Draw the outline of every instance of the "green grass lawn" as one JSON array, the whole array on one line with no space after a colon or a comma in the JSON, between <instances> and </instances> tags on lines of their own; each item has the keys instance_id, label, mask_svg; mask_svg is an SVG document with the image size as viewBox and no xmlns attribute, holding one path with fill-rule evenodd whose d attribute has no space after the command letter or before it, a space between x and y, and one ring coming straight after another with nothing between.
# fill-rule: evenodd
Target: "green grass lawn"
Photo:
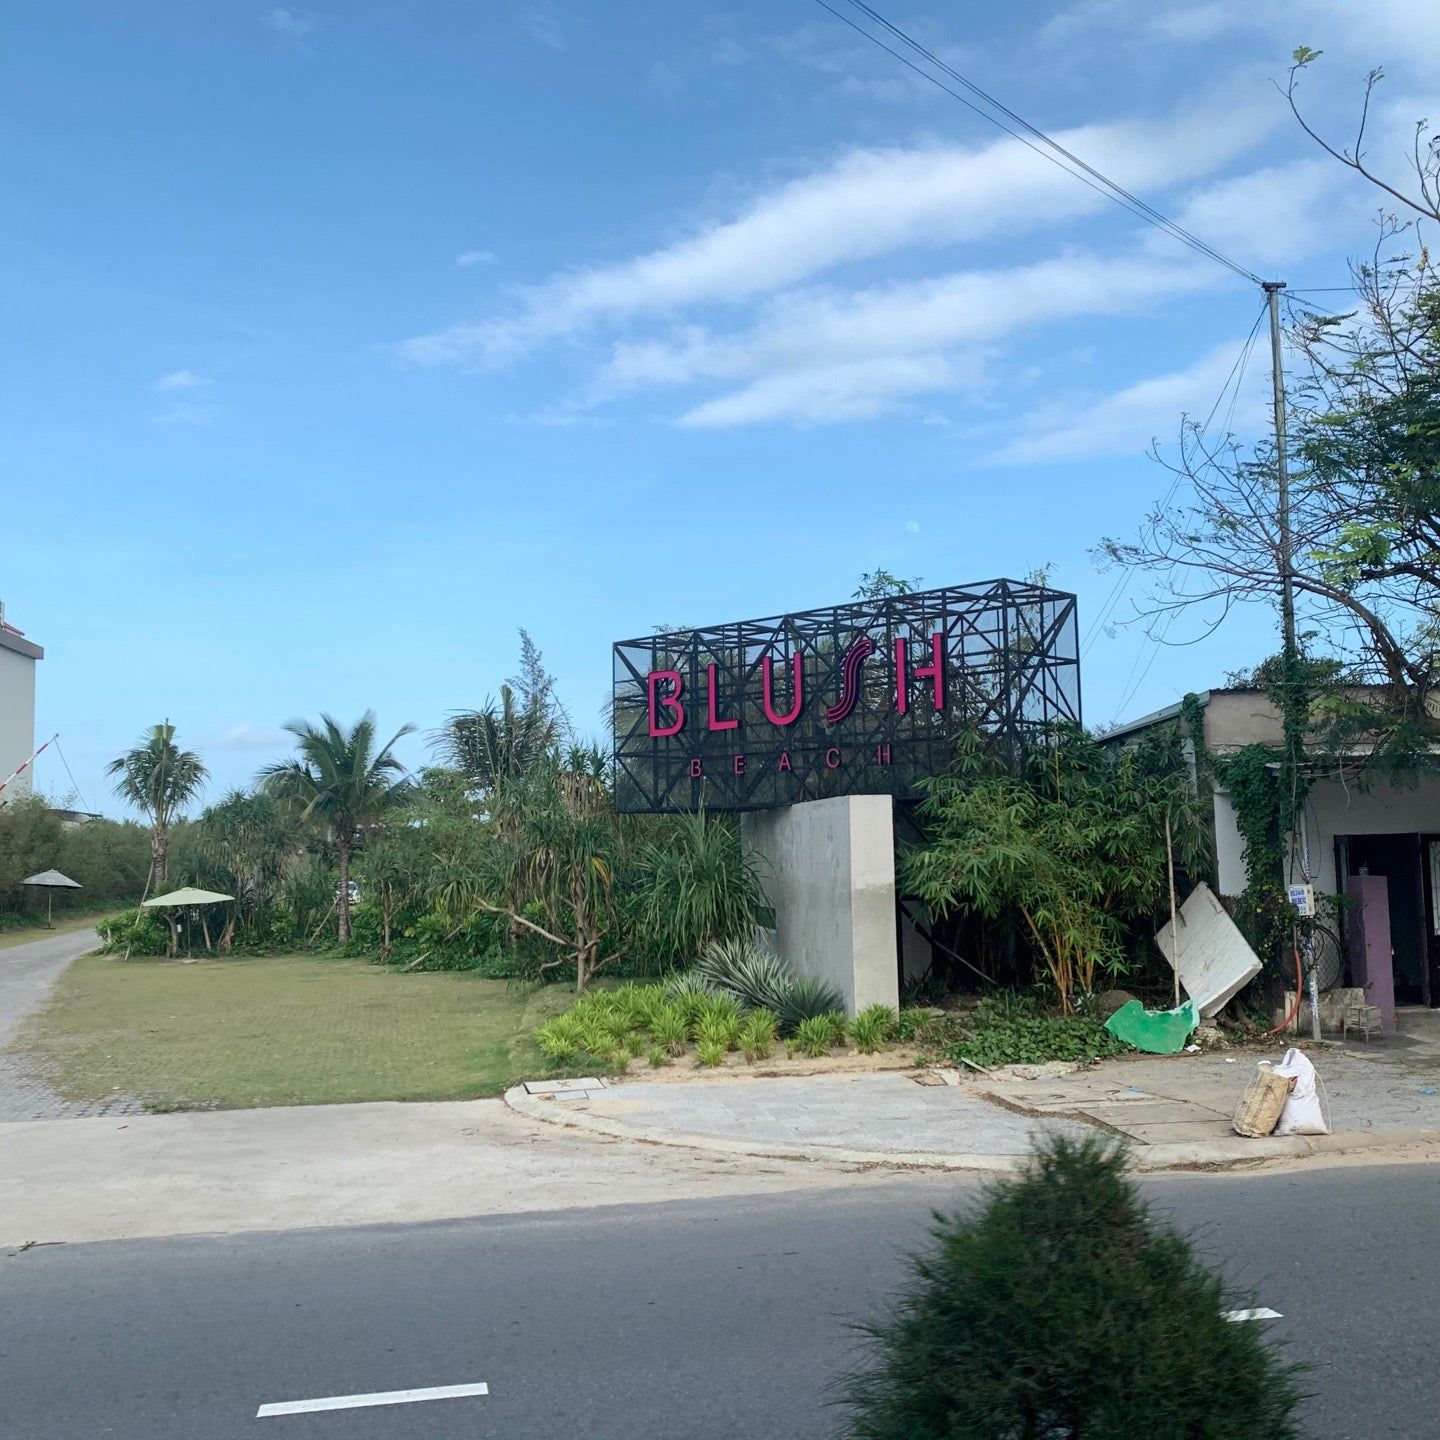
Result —
<instances>
[{"instance_id":1,"label":"green grass lawn","mask_svg":"<svg viewBox=\"0 0 1440 1440\"><path fill-rule=\"evenodd\" d=\"M574 1001L568 986L526 987L454 973L400 974L356 960L310 956L218 959L190 965L92 954L77 960L57 982L49 1004L25 1024L15 1048L38 1057L60 1094L73 1099L96 1099L118 1091L145 1096L156 1108L239 1107L367 1101L460 1099L497 1094L515 1080L545 1070L531 1037L533 1029Z\"/></svg>"}]
</instances>

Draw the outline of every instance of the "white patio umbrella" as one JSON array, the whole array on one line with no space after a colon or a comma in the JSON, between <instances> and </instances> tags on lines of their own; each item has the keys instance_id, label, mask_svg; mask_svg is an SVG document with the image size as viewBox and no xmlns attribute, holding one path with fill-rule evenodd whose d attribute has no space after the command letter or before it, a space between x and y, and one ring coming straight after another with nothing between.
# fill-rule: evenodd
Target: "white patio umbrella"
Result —
<instances>
[{"instance_id":1,"label":"white patio umbrella","mask_svg":"<svg viewBox=\"0 0 1440 1440\"><path fill-rule=\"evenodd\" d=\"M21 884L45 889L47 893L47 925L53 928L53 894L56 889L82 889L81 885L54 868L24 879Z\"/></svg>"},{"instance_id":2,"label":"white patio umbrella","mask_svg":"<svg viewBox=\"0 0 1440 1440\"><path fill-rule=\"evenodd\" d=\"M162 909L170 911L194 908L231 901L233 896L192 887L184 887L141 902L144 907ZM187 956L190 951L190 932L187 924ZM208 930L206 926L206 949L210 948Z\"/></svg>"}]
</instances>

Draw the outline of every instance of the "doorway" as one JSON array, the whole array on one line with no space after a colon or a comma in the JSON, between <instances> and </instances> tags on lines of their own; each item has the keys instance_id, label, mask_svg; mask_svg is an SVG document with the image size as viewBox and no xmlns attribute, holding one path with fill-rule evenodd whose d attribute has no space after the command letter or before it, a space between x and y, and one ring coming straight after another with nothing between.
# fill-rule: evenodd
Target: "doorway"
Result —
<instances>
[{"instance_id":1,"label":"doorway","mask_svg":"<svg viewBox=\"0 0 1440 1440\"><path fill-rule=\"evenodd\" d=\"M1440 836L1402 833L1337 837L1337 872L1344 877L1367 874L1386 877L1390 917L1390 941L1396 1005L1434 1005L1440 1002L1440 934L1437 930L1437 892L1440 888Z\"/></svg>"}]
</instances>

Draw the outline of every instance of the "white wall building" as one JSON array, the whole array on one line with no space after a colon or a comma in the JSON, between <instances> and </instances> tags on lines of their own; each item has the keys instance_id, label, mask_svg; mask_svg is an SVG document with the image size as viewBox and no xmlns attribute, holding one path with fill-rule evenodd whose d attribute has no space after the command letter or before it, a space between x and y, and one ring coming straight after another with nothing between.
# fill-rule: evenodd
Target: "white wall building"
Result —
<instances>
[{"instance_id":1,"label":"white wall building","mask_svg":"<svg viewBox=\"0 0 1440 1440\"><path fill-rule=\"evenodd\" d=\"M28 760L35 748L35 680L36 662L44 657L44 650L4 620L3 606L0 606L0 783ZM29 768L0 792L0 804L32 792L32 772Z\"/></svg>"},{"instance_id":2,"label":"white wall building","mask_svg":"<svg viewBox=\"0 0 1440 1440\"><path fill-rule=\"evenodd\" d=\"M1313 766L1299 831L1301 864L1289 879L1294 882L1309 878L1317 893L1350 895L1356 877L1383 876L1388 915L1388 947L1395 1003L1440 1006L1440 768L1407 784L1366 772L1359 757L1338 774L1333 763ZM1251 687L1210 690L1199 695L1206 747L1216 756L1227 756L1253 743L1278 748L1283 740L1281 717L1269 694ZM1230 795L1219 785L1214 790L1213 817L1218 887L1222 896L1237 897L1247 884L1243 841ZM1179 722L1183 706L1175 705L1109 732L1107 739L1124 743L1157 726ZM1352 955L1359 938L1352 918L1342 915L1341 930Z\"/></svg>"}]
</instances>

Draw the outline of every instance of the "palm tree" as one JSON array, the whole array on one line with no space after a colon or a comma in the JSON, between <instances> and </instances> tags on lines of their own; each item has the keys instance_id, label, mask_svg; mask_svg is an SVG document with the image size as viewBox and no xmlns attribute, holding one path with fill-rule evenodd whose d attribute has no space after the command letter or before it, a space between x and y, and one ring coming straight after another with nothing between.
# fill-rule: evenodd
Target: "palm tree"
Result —
<instances>
[{"instance_id":1,"label":"palm tree","mask_svg":"<svg viewBox=\"0 0 1440 1440\"><path fill-rule=\"evenodd\" d=\"M542 709L518 704L514 690L507 684L501 686L499 700L488 699L480 709L454 712L432 742L436 751L480 790L488 791L500 785L518 780L530 767L550 752L559 739L557 722Z\"/></svg>"},{"instance_id":2,"label":"palm tree","mask_svg":"<svg viewBox=\"0 0 1440 1440\"><path fill-rule=\"evenodd\" d=\"M151 868L145 891L162 888L166 882L169 828L177 812L198 794L209 774L196 752L181 750L174 743L175 727L167 721L153 726L143 737L140 744L114 760L106 768L107 775L118 777L113 792L148 817L151 828Z\"/></svg>"},{"instance_id":3,"label":"palm tree","mask_svg":"<svg viewBox=\"0 0 1440 1440\"><path fill-rule=\"evenodd\" d=\"M325 825L337 855L340 870L338 896L339 940L351 939L350 902L350 862L356 838L404 799L408 788L403 764L391 753L396 742L416 728L411 725L402 726L384 746L376 750L376 719L373 711L366 711L348 731L327 714L322 714L319 728L298 718L283 727L297 738L297 757L265 767L259 778L270 794L297 806L302 819L313 819Z\"/></svg>"}]
</instances>

